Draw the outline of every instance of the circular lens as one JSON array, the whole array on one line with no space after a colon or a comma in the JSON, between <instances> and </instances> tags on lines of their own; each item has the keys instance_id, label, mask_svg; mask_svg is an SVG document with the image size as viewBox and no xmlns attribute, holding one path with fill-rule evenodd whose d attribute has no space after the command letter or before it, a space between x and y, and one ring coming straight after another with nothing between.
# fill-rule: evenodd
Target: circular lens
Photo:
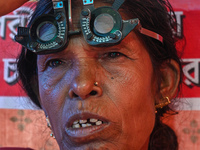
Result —
<instances>
[{"instance_id":1,"label":"circular lens","mask_svg":"<svg viewBox=\"0 0 200 150\"><path fill-rule=\"evenodd\" d=\"M44 22L39 25L37 29L37 34L40 40L44 41L46 42L51 40L55 37L57 33L57 29L55 25L50 22L46 21L48 22Z\"/></svg>"},{"instance_id":2,"label":"circular lens","mask_svg":"<svg viewBox=\"0 0 200 150\"><path fill-rule=\"evenodd\" d=\"M97 32L103 34L109 33L113 28L114 26L114 21L112 16L108 14L104 13L99 15L95 18L94 25L94 27Z\"/></svg>"}]
</instances>

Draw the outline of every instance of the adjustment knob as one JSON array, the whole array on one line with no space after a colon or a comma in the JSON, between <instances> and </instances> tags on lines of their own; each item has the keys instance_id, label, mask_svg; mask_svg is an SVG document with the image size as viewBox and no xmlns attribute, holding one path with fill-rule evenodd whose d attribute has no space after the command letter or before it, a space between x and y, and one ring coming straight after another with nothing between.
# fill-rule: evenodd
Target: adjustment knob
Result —
<instances>
[{"instance_id":1,"label":"adjustment knob","mask_svg":"<svg viewBox=\"0 0 200 150\"><path fill-rule=\"evenodd\" d=\"M87 9L83 9L81 12L82 15L84 16L88 16L89 14L89 10Z\"/></svg>"}]
</instances>

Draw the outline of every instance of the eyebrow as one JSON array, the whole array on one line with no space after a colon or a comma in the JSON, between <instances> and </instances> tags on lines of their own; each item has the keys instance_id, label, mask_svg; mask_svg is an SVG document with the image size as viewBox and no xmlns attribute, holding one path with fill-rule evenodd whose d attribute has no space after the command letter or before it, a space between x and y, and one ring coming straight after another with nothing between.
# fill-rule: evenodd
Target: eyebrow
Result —
<instances>
[{"instance_id":1,"label":"eyebrow","mask_svg":"<svg viewBox=\"0 0 200 150\"><path fill-rule=\"evenodd\" d=\"M100 51L106 51L104 52L111 50L112 51L116 50L117 51L124 50L128 52L128 53L133 52L134 52L134 47L129 47L128 48L127 43L121 42L120 43L110 46L106 46L98 47L92 46L92 50L97 51L97 52Z\"/></svg>"}]
</instances>

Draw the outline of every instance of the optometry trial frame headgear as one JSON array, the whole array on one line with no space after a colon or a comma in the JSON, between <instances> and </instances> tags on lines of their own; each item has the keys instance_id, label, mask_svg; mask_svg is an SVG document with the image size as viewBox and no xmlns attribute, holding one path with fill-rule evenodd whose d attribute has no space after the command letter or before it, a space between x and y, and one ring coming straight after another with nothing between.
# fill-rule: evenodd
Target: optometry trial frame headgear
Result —
<instances>
[{"instance_id":1,"label":"optometry trial frame headgear","mask_svg":"<svg viewBox=\"0 0 200 150\"><path fill-rule=\"evenodd\" d=\"M133 29L137 29L141 33L148 36L158 40L158 41L163 42L163 37L155 32L149 30L142 27L138 18L127 20L122 20L122 18L118 11L118 10L124 2L126 0L115 0L112 6L105 6L97 8L94 7L93 0L83 0L83 9L80 15L80 20L82 33L87 43L93 46L108 46L113 45L118 43L128 35ZM34 20L30 27L18 27L18 32L14 40L21 44L29 50L35 53L40 54L45 54L57 52L62 50L66 47L69 40L69 36L75 34L79 34L80 31L69 30L69 26L73 26L72 17L71 0L52 0L53 6L54 14L46 14L39 17Z\"/></svg>"}]
</instances>

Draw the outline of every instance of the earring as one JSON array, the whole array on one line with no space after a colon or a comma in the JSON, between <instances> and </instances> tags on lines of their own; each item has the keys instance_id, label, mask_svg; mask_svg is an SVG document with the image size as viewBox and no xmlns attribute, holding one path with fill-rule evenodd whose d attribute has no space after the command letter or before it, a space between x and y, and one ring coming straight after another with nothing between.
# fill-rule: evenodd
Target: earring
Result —
<instances>
[{"instance_id":1,"label":"earring","mask_svg":"<svg viewBox=\"0 0 200 150\"><path fill-rule=\"evenodd\" d=\"M165 106L166 106L171 103L170 99L167 97L164 98L163 97L161 101L159 101L159 104L155 105L156 110L157 108L161 108L161 109Z\"/></svg>"},{"instance_id":2,"label":"earring","mask_svg":"<svg viewBox=\"0 0 200 150\"><path fill-rule=\"evenodd\" d=\"M50 122L48 116L46 116L47 125L48 129L49 127L51 131L50 136L54 138L55 140L55 137L52 130Z\"/></svg>"}]
</instances>

